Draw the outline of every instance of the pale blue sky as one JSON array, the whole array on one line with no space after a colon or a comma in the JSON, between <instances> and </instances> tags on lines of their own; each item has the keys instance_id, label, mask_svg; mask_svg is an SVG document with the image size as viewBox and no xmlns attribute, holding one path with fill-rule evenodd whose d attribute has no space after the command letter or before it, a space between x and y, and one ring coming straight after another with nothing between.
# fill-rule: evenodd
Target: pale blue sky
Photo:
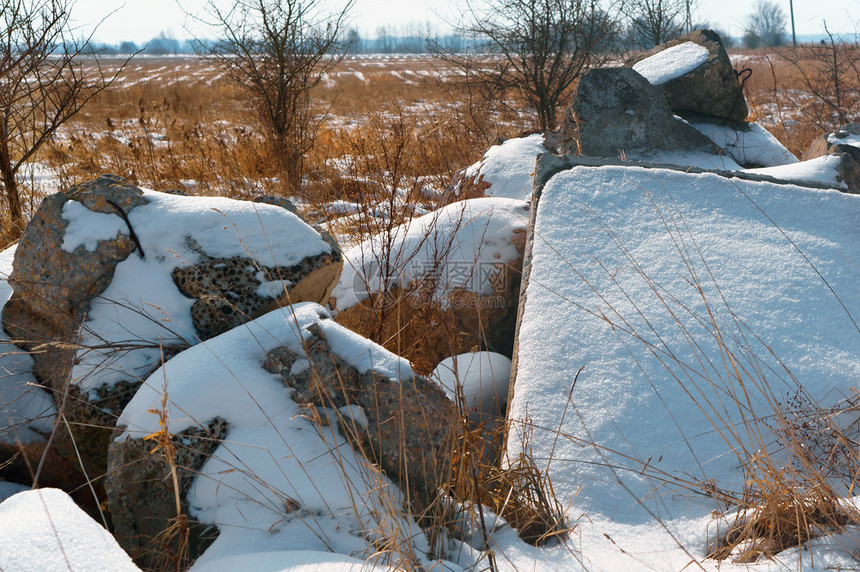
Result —
<instances>
[{"instance_id":1,"label":"pale blue sky","mask_svg":"<svg viewBox=\"0 0 860 572\"><path fill-rule=\"evenodd\" d=\"M73 13L82 30L90 28L113 10L117 11L100 25L95 38L100 41L115 42L126 39L141 42L156 36L162 31L170 31L177 37L187 37L185 26L189 25L178 0L76 0ZM357 0L352 11L352 23L366 35L372 36L381 24L398 26L412 22L431 22L441 28L447 26L442 18L456 21L458 0ZM797 34L816 34L822 31L821 21L825 18L831 30L839 33L860 32L860 0L793 0ZM709 21L736 37L741 34L748 15L752 10L754 0L698 0L699 21ZM187 12L198 12L205 4L205 0L181 0L181 4ZM788 13L789 0L777 0L783 5ZM199 35L205 32L198 26L193 31Z\"/></svg>"}]
</instances>

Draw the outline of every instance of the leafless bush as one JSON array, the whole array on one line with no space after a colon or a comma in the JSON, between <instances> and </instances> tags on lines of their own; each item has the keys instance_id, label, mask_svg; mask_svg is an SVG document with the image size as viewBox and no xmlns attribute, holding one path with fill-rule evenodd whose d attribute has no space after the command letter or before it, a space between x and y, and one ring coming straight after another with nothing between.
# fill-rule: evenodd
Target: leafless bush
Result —
<instances>
[{"instance_id":1,"label":"leafless bush","mask_svg":"<svg viewBox=\"0 0 860 572\"><path fill-rule=\"evenodd\" d=\"M603 9L598 0L546 0L538 2L527 0L506 0L480 8L468 2L465 22L460 28L461 33L480 40L477 50L466 56L447 53L440 49L440 54L463 71L467 77L474 77L493 88L494 92L501 93L510 90L521 94L537 117L537 126L543 130L556 129L558 109L566 100L574 83L586 69L602 62L615 27L615 19Z\"/></svg>"},{"instance_id":2,"label":"leafless bush","mask_svg":"<svg viewBox=\"0 0 860 572\"><path fill-rule=\"evenodd\" d=\"M254 102L259 120L267 132L280 159L287 182L293 190L299 190L304 169L303 156L313 147L315 134L320 122L315 118L310 101L311 92L340 60L343 50L338 37L352 3L348 2L338 13L326 14L320 0L287 0L283 2L268 0L241 0L224 9L214 2L209 2L210 23L223 37L207 50L232 79L245 90Z\"/></svg>"},{"instance_id":3,"label":"leafless bush","mask_svg":"<svg viewBox=\"0 0 860 572\"><path fill-rule=\"evenodd\" d=\"M6 240L14 239L23 228L25 217L21 202L20 175L23 166L35 159L42 146L91 99L110 84L117 75L107 77L97 65L85 74L82 59L88 48L88 39L73 39L69 23L71 4L66 0L0 0L0 118L0 168L10 229Z\"/></svg>"},{"instance_id":4,"label":"leafless bush","mask_svg":"<svg viewBox=\"0 0 860 572\"><path fill-rule=\"evenodd\" d=\"M826 132L833 132L840 126L855 120L860 113L860 49L856 42L850 42L835 36L830 32L825 24L824 28L827 40L817 44L812 44L791 50L785 49L777 51L780 58L789 64L799 77L802 85L813 97L813 102L802 104L791 99L791 92L787 93L791 104L799 108L804 115L819 129Z\"/></svg>"}]
</instances>

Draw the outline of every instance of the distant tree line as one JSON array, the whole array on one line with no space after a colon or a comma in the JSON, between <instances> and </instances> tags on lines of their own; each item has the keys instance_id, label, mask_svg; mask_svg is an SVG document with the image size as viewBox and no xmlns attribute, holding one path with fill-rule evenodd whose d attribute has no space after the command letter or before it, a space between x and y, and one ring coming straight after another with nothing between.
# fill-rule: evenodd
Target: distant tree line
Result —
<instances>
[{"instance_id":1,"label":"distant tree line","mask_svg":"<svg viewBox=\"0 0 860 572\"><path fill-rule=\"evenodd\" d=\"M344 46L347 54L419 54L432 53L435 46L443 46L454 51L465 51L477 45L477 41L462 34L452 33L443 34L428 24L423 25L387 26L378 26L375 36L364 36L355 28L349 28L344 35ZM168 32L161 32L159 35L145 42L123 41L116 43L89 42L88 51L103 55L118 55L139 54L156 56L175 55L189 55L201 52L207 53L221 40L213 39L178 39Z\"/></svg>"},{"instance_id":2,"label":"distant tree line","mask_svg":"<svg viewBox=\"0 0 860 572\"><path fill-rule=\"evenodd\" d=\"M89 51L102 55L120 55L143 54L157 56L191 54L196 53L195 41L187 39L178 39L168 32L163 31L157 36L145 42L138 43L126 40L114 44L95 42L90 42Z\"/></svg>"},{"instance_id":3,"label":"distant tree line","mask_svg":"<svg viewBox=\"0 0 860 572\"><path fill-rule=\"evenodd\" d=\"M757 0L746 19L742 34L737 38L708 23L693 20L699 0L628 0L625 5L624 16L614 15L608 26L602 25L603 39L595 47L605 52L618 53L628 50L645 50L675 38L693 29L710 28L719 33L726 48L741 46L754 49L763 46L778 47L790 40L787 26L788 18L782 5L775 0ZM400 25L381 25L371 34L363 33L354 26L345 30L342 37L346 54L418 54L437 53L441 50L453 53L463 53L479 50L486 38L467 28L443 33L431 23L412 22ZM170 32L165 31L146 42L123 41L115 44L91 42L87 50L106 55L127 54L140 54L157 56L174 55L186 55L207 51L219 42L215 40L194 40L177 38ZM565 4L551 1L554 10Z\"/></svg>"}]
</instances>

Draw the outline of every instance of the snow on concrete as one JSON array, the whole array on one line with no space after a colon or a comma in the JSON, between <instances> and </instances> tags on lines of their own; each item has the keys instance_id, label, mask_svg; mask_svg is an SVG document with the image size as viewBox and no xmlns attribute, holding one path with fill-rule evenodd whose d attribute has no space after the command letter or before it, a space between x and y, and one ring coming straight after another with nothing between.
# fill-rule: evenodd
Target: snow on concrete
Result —
<instances>
[{"instance_id":1,"label":"snow on concrete","mask_svg":"<svg viewBox=\"0 0 860 572\"><path fill-rule=\"evenodd\" d=\"M394 286L407 287L415 281L423 281L429 276L437 281L433 295L444 307L449 293L457 289L463 289L480 294L490 294L494 291L492 281L494 274L486 270L495 269L497 264L515 260L520 256L513 242L517 233L524 234L528 221L528 203L520 200L501 198L479 198L453 203L434 212L412 220L386 233L376 235L345 252L343 272L333 294L339 311L351 307L367 299L370 294Z\"/></svg>"},{"instance_id":2,"label":"snow on concrete","mask_svg":"<svg viewBox=\"0 0 860 572\"><path fill-rule=\"evenodd\" d=\"M195 257L186 246L187 238L191 237L199 243L210 257L252 257L264 266L291 266L309 256L331 251L329 246L314 229L306 224L294 213L275 205L217 197L193 197L163 193L143 189L143 196L149 203L132 209L128 215L141 243L151 247L151 255L156 258L172 256L187 264L193 263ZM127 231L127 226L119 215L91 211L76 201L68 201L63 207L63 218L69 222L64 235L64 250L72 252L79 244L94 250L93 237L94 231L101 238L115 238L118 231ZM289 248L274 248L273 245L289 245Z\"/></svg>"},{"instance_id":3,"label":"snow on concrete","mask_svg":"<svg viewBox=\"0 0 860 572\"><path fill-rule=\"evenodd\" d=\"M516 199L528 201L532 192L534 167L537 156L547 152L544 135L539 133L504 141L502 144L491 146L480 161L467 168L465 174L467 178L480 178L491 186L485 190L486 196Z\"/></svg>"},{"instance_id":4,"label":"snow on concrete","mask_svg":"<svg viewBox=\"0 0 860 572\"><path fill-rule=\"evenodd\" d=\"M723 178L714 174L694 174L628 167L577 167L552 177L545 187L538 206L532 262L519 331L516 380L509 412L515 426L507 447L511 457L521 452L516 420L529 420L531 454L551 475L555 491L572 522L578 523L574 555L562 548L543 551L536 559L555 565L577 558L589 570L653 569L679 570L704 557L706 537L716 527L710 512L726 509L704 493L711 487L739 493L746 479L741 467L751 460L740 448L753 452L763 446L779 459L784 434L772 416L776 405L799 427L810 420L803 408L789 405L793 398L825 408L843 406L860 372L860 331L854 320L860 318L860 260L855 246L860 240L860 197L832 191ZM796 550L779 555L778 561L751 569L824 569L817 553L814 567L809 567L809 552ZM853 562L846 553L827 552L828 567ZM748 568L705 561L704 569L739 570Z\"/></svg>"},{"instance_id":5,"label":"snow on concrete","mask_svg":"<svg viewBox=\"0 0 860 572\"><path fill-rule=\"evenodd\" d=\"M626 158L657 164L679 166L685 168L691 167L710 170L739 170L743 168L729 156L697 151L650 151L648 152L630 152L626 154Z\"/></svg>"},{"instance_id":6,"label":"snow on concrete","mask_svg":"<svg viewBox=\"0 0 860 572\"><path fill-rule=\"evenodd\" d=\"M208 256L216 258L245 257L255 259L259 265L289 267L309 256L330 252L331 248L318 233L293 213L274 205L216 197L190 197L143 190L148 203L130 210L128 217L145 251L145 259L134 253L117 265L112 281L106 290L93 300L83 330L82 346L126 345L132 349L125 351L88 349L79 353L79 361L73 369L72 378L83 390L93 390L121 379L133 379L149 373L160 360L161 350L154 342L161 341L165 346L195 344L198 340L191 321L190 309L194 301L180 293L173 282L171 273L174 268L193 265L201 259L188 240L193 239ZM69 222L64 237L63 250L71 251L80 246L93 250L97 240L111 239L129 230L120 215L94 212L75 201L68 201L63 208L63 218ZM258 293L283 293L283 283L274 277L258 289Z\"/></svg>"},{"instance_id":7,"label":"snow on concrete","mask_svg":"<svg viewBox=\"0 0 860 572\"><path fill-rule=\"evenodd\" d=\"M429 552L429 546L415 522L400 512L404 500L398 488L347 443L334 426L315 424L295 401L280 377L263 370L267 352L283 345L302 356L302 341L310 336L309 326L318 325L335 354L360 368L369 367L396 380L413 376L410 364L379 346L342 328L318 304L304 303L277 310L180 353L148 378L122 413L117 425L126 427L118 439L139 438L158 429L160 419L149 410L160 408L163 391L168 395L169 432L176 433L190 427L200 427L216 416L229 421L229 434L200 471L187 496L193 518L218 525L221 534L196 564L194 570L213 570L240 554L249 554L249 561L267 561L278 556L257 554L297 550L296 558L307 558L307 551L331 552L345 555L338 560L344 568L354 559L375 561L373 543L397 535L421 555Z\"/></svg>"},{"instance_id":8,"label":"snow on concrete","mask_svg":"<svg viewBox=\"0 0 860 572\"><path fill-rule=\"evenodd\" d=\"M728 125L718 125L710 123L691 122L690 124L709 138L739 164L760 167L772 167L797 163L798 159L787 149L769 132L760 125L754 122L749 124L749 130L735 129Z\"/></svg>"},{"instance_id":9,"label":"snow on concrete","mask_svg":"<svg viewBox=\"0 0 860 572\"><path fill-rule=\"evenodd\" d=\"M835 188L847 188L846 184L841 179L838 169L841 163L841 158L837 155L825 155L813 159L780 166L754 169L748 169L747 172L769 176L790 181L805 182L825 185Z\"/></svg>"},{"instance_id":10,"label":"snow on concrete","mask_svg":"<svg viewBox=\"0 0 860 572\"><path fill-rule=\"evenodd\" d=\"M692 42L685 42L678 45L668 48L633 65L633 69L648 80L652 85L659 85L687 74L694 70L706 62L709 56L708 48Z\"/></svg>"},{"instance_id":11,"label":"snow on concrete","mask_svg":"<svg viewBox=\"0 0 860 572\"><path fill-rule=\"evenodd\" d=\"M445 359L437 365L431 376L441 386L452 401L459 404L461 397L467 409L474 409L478 416L478 420L487 416L498 416L503 412L507 399L511 368L511 360L502 354L480 351L453 356Z\"/></svg>"},{"instance_id":12,"label":"snow on concrete","mask_svg":"<svg viewBox=\"0 0 860 572\"><path fill-rule=\"evenodd\" d=\"M827 141L832 145L842 144L851 146L860 147L860 134L852 133L845 133L844 137L839 137L834 133L829 133L827 136Z\"/></svg>"},{"instance_id":13,"label":"snow on concrete","mask_svg":"<svg viewBox=\"0 0 860 572\"><path fill-rule=\"evenodd\" d=\"M57 489L39 489L19 493L0 503L0 570L20 572L66 571L109 572L140 571L109 533L79 508L66 493Z\"/></svg>"},{"instance_id":14,"label":"snow on concrete","mask_svg":"<svg viewBox=\"0 0 860 572\"><path fill-rule=\"evenodd\" d=\"M45 441L45 436L51 431L56 410L54 400L48 391L36 386L36 380L32 373L33 361L29 354L13 345L4 331L0 327L0 443L15 444L26 444ZM11 296L12 289L7 280L11 272L16 245L0 252L0 311Z\"/></svg>"}]
</instances>

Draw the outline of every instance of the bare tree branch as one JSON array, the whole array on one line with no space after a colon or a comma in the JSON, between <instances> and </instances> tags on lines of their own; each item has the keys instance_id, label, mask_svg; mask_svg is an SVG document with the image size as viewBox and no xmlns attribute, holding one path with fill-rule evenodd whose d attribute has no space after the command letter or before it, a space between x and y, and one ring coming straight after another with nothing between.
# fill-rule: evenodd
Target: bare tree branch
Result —
<instances>
[{"instance_id":1,"label":"bare tree branch","mask_svg":"<svg viewBox=\"0 0 860 572\"><path fill-rule=\"evenodd\" d=\"M631 29L634 35L636 47L649 49L681 35L684 30L687 15L691 8L692 0L633 0L628 10L632 14Z\"/></svg>"},{"instance_id":2,"label":"bare tree branch","mask_svg":"<svg viewBox=\"0 0 860 572\"><path fill-rule=\"evenodd\" d=\"M756 48L762 44L773 47L780 46L786 43L787 35L787 22L785 12L780 4L773 0L757 0L752 13L749 17L743 40L747 47Z\"/></svg>"},{"instance_id":3,"label":"bare tree branch","mask_svg":"<svg viewBox=\"0 0 860 572\"><path fill-rule=\"evenodd\" d=\"M119 72L109 76L102 71L97 59L93 58L95 73L85 73L82 58L89 45L89 38L73 39L69 26L70 4L65 0L0 0L0 106L0 174L4 191L3 196L11 223L20 231L24 221L17 175L22 166L32 160L42 146L52 138L60 127L77 113L90 99L109 86Z\"/></svg>"},{"instance_id":4,"label":"bare tree branch","mask_svg":"<svg viewBox=\"0 0 860 572\"><path fill-rule=\"evenodd\" d=\"M469 3L467 11L467 22L460 27L459 32L480 40L480 46L469 55L442 54L446 60L455 64L470 77L495 86L495 91L515 90L525 98L536 114L539 128L549 130L556 128L559 107L569 95L575 81L588 67L600 64L615 32L616 22L601 7L598 0L501 0L484 9Z\"/></svg>"},{"instance_id":5,"label":"bare tree branch","mask_svg":"<svg viewBox=\"0 0 860 572\"><path fill-rule=\"evenodd\" d=\"M259 120L268 133L280 158L287 181L294 191L299 189L304 169L304 156L312 147L317 126L310 105L310 93L340 60L344 50L340 39L352 1L341 10L333 13L324 12L322 0L239 0L226 10L211 0L208 5L209 23L222 37L212 45L199 44L225 71L229 77L246 90L255 106Z\"/></svg>"}]
</instances>

